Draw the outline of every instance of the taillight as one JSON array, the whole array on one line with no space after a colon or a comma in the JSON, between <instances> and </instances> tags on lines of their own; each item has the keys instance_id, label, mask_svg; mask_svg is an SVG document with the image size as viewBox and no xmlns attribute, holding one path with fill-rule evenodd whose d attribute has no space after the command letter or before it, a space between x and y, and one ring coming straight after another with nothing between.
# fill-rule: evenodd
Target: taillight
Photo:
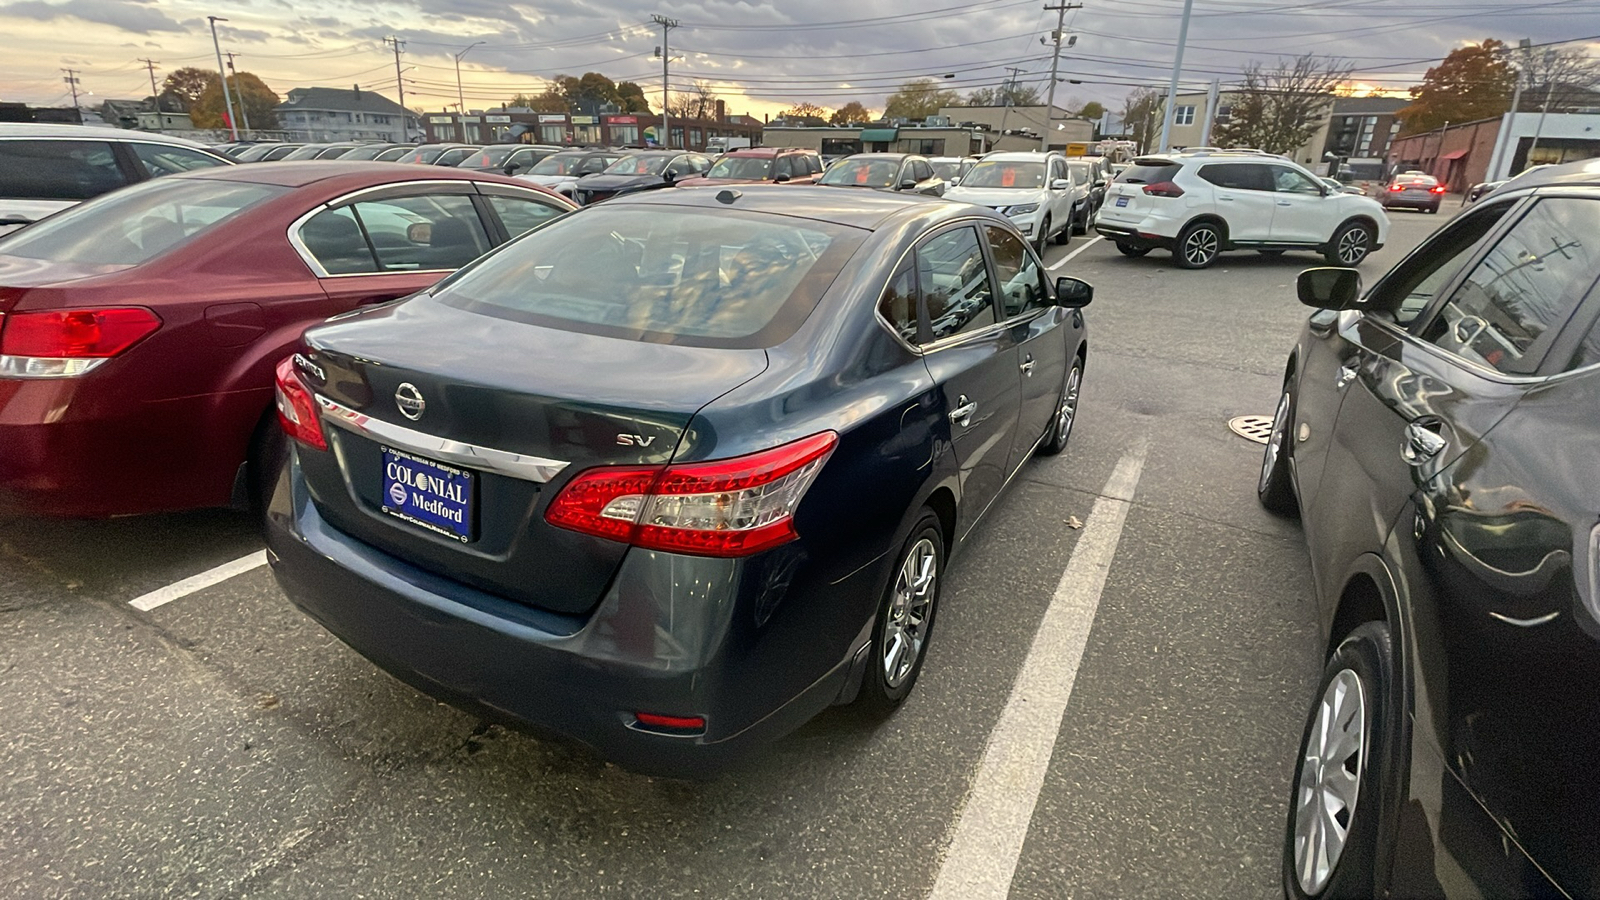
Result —
<instances>
[{"instance_id":1,"label":"taillight","mask_svg":"<svg viewBox=\"0 0 1600 900\"><path fill-rule=\"evenodd\" d=\"M1404 185L1398 184L1394 184L1389 187L1389 190L1393 192L1400 192L1406 189Z\"/></svg>"},{"instance_id":2,"label":"taillight","mask_svg":"<svg viewBox=\"0 0 1600 900\"><path fill-rule=\"evenodd\" d=\"M1174 198L1183 196L1184 191L1173 182L1167 181L1147 185L1143 187L1143 191L1146 195Z\"/></svg>"},{"instance_id":3,"label":"taillight","mask_svg":"<svg viewBox=\"0 0 1600 900\"><path fill-rule=\"evenodd\" d=\"M295 356L284 358L275 368L276 404L280 425L288 436L318 450L328 449L312 393L295 368Z\"/></svg>"},{"instance_id":4,"label":"taillight","mask_svg":"<svg viewBox=\"0 0 1600 900\"><path fill-rule=\"evenodd\" d=\"M600 467L580 473L556 496L545 513L551 525L653 549L716 557L733 557L757 553L797 538L792 517L804 494L837 444L837 435L831 430L763 452L722 460L651 467Z\"/></svg>"},{"instance_id":5,"label":"taillight","mask_svg":"<svg viewBox=\"0 0 1600 900\"><path fill-rule=\"evenodd\" d=\"M9 313L0 320L0 377L44 378L69 377L86 373L105 361L124 352L160 328L162 322L151 310L135 307Z\"/></svg>"},{"instance_id":6,"label":"taillight","mask_svg":"<svg viewBox=\"0 0 1600 900\"><path fill-rule=\"evenodd\" d=\"M1430 192L1437 194L1442 194L1446 192L1446 186L1442 185L1437 185L1430 188Z\"/></svg>"}]
</instances>

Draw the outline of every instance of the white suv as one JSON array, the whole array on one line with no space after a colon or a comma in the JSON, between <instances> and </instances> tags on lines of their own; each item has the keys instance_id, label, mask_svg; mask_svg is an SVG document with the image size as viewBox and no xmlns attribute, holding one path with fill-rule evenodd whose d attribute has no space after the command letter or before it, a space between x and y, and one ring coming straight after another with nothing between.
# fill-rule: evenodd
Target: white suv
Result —
<instances>
[{"instance_id":1,"label":"white suv","mask_svg":"<svg viewBox=\"0 0 1600 900\"><path fill-rule=\"evenodd\" d=\"M996 152L985 155L959 179L959 183L945 191L945 199L990 207L1007 216L1035 245L1042 256L1048 239L1064 245L1070 241L1075 210L1087 197L1087 190L1070 179L1065 158L1060 153L1022 152Z\"/></svg>"},{"instance_id":2,"label":"white suv","mask_svg":"<svg viewBox=\"0 0 1600 900\"><path fill-rule=\"evenodd\" d=\"M1138 158L1109 187L1095 227L1127 256L1142 256L1156 248L1171 250L1177 267L1195 269L1207 267L1226 249L1252 249L1273 256L1292 249L1320 252L1331 265L1355 266L1384 244L1390 224L1383 208L1372 198L1331 191L1307 170L1284 158L1256 152L1217 151L1168 154Z\"/></svg>"}]
</instances>

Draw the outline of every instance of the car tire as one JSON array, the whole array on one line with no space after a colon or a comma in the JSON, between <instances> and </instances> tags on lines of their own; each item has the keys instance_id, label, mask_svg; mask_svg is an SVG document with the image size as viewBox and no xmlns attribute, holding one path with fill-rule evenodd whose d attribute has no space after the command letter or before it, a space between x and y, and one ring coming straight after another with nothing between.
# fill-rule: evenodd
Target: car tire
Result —
<instances>
[{"instance_id":1,"label":"car tire","mask_svg":"<svg viewBox=\"0 0 1600 900\"><path fill-rule=\"evenodd\" d=\"M883 718L893 713L910 693L923 665L936 616L946 554L940 522L931 510L924 508L897 556L874 623L868 663L856 704L864 712L875 718Z\"/></svg>"},{"instance_id":2,"label":"car tire","mask_svg":"<svg viewBox=\"0 0 1600 900\"><path fill-rule=\"evenodd\" d=\"M1132 258L1137 258L1145 256L1153 249L1149 247L1137 246L1123 242L1116 242L1116 247L1121 254Z\"/></svg>"},{"instance_id":3,"label":"car tire","mask_svg":"<svg viewBox=\"0 0 1600 900\"><path fill-rule=\"evenodd\" d=\"M1284 842L1282 872L1285 897L1294 900L1341 900L1370 897L1382 890L1372 883L1378 854L1378 824L1387 801L1380 788L1396 754L1394 655L1390 630L1385 622L1366 622L1343 639L1323 670L1298 751Z\"/></svg>"},{"instance_id":4,"label":"car tire","mask_svg":"<svg viewBox=\"0 0 1600 900\"><path fill-rule=\"evenodd\" d=\"M1293 517L1298 514L1298 503L1291 480L1290 457L1292 450L1291 430L1294 419L1294 405L1290 383L1286 380L1275 411L1268 442L1264 450L1257 491L1260 504L1269 511L1282 516Z\"/></svg>"},{"instance_id":5,"label":"car tire","mask_svg":"<svg viewBox=\"0 0 1600 900\"><path fill-rule=\"evenodd\" d=\"M1073 215L1071 232L1075 235L1080 235L1087 234L1090 215L1089 209L1086 206L1081 215Z\"/></svg>"},{"instance_id":6,"label":"car tire","mask_svg":"<svg viewBox=\"0 0 1600 900\"><path fill-rule=\"evenodd\" d=\"M1083 361L1081 357L1074 356L1064 382L1061 396L1056 412L1050 423L1048 432L1038 450L1039 455L1049 456L1061 453L1066 447L1075 423L1079 401L1083 368Z\"/></svg>"},{"instance_id":7,"label":"car tire","mask_svg":"<svg viewBox=\"0 0 1600 900\"><path fill-rule=\"evenodd\" d=\"M1035 248L1039 256L1043 257L1047 246L1049 242L1051 222L1048 216L1041 219Z\"/></svg>"},{"instance_id":8,"label":"car tire","mask_svg":"<svg viewBox=\"0 0 1600 900\"><path fill-rule=\"evenodd\" d=\"M1220 254L1222 243L1222 231L1215 223L1208 221L1200 221L1189 225L1179 234L1173 250L1174 263L1181 269L1202 269L1212 265Z\"/></svg>"},{"instance_id":9,"label":"car tire","mask_svg":"<svg viewBox=\"0 0 1600 900\"><path fill-rule=\"evenodd\" d=\"M1070 244L1072 237L1074 233L1074 229L1069 227L1061 230L1050 238L1050 242L1060 246L1066 246Z\"/></svg>"},{"instance_id":10,"label":"car tire","mask_svg":"<svg viewBox=\"0 0 1600 900\"><path fill-rule=\"evenodd\" d=\"M1375 240L1375 233L1371 226L1364 223L1355 221L1343 224L1333 235L1323 252L1325 260L1332 266L1353 267L1359 265L1370 253Z\"/></svg>"},{"instance_id":11,"label":"car tire","mask_svg":"<svg viewBox=\"0 0 1600 900\"><path fill-rule=\"evenodd\" d=\"M282 467L287 460L288 450L287 439L278 423L275 410L269 410L258 423L251 437L246 464L246 473L248 494L246 498L250 514L265 527L265 513Z\"/></svg>"}]
</instances>

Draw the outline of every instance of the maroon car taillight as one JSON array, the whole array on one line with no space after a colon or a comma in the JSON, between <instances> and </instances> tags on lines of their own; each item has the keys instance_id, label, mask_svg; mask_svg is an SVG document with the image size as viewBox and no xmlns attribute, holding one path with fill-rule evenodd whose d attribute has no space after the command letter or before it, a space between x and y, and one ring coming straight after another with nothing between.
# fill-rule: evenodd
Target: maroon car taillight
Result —
<instances>
[{"instance_id":1,"label":"maroon car taillight","mask_svg":"<svg viewBox=\"0 0 1600 900\"><path fill-rule=\"evenodd\" d=\"M0 317L0 377L27 378L50 378L71 377L87 373L106 361L123 353L159 329L162 321L150 310L138 307L13 312Z\"/></svg>"},{"instance_id":2,"label":"maroon car taillight","mask_svg":"<svg viewBox=\"0 0 1600 900\"><path fill-rule=\"evenodd\" d=\"M1172 198L1184 196L1184 191L1173 182L1167 181L1147 185L1143 187L1143 192L1148 195L1153 196Z\"/></svg>"},{"instance_id":3,"label":"maroon car taillight","mask_svg":"<svg viewBox=\"0 0 1600 900\"><path fill-rule=\"evenodd\" d=\"M280 425L288 436L317 450L327 450L328 446L316 408L315 400L310 389L302 379L295 367L295 357L284 358L276 367L276 403Z\"/></svg>"},{"instance_id":4,"label":"maroon car taillight","mask_svg":"<svg viewBox=\"0 0 1600 900\"><path fill-rule=\"evenodd\" d=\"M600 467L580 473L554 498L545 514L547 522L558 527L625 542L644 548L715 557L734 557L754 554L798 538L792 515L839 440L830 430L760 453L722 460L649 467Z\"/></svg>"}]
</instances>

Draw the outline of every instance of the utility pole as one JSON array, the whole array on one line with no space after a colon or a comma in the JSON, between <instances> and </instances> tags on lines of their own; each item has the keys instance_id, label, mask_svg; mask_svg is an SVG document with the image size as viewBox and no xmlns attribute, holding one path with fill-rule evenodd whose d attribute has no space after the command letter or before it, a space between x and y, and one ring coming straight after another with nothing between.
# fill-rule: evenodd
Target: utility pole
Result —
<instances>
[{"instance_id":1,"label":"utility pole","mask_svg":"<svg viewBox=\"0 0 1600 900\"><path fill-rule=\"evenodd\" d=\"M484 43L484 41L478 41L470 45L454 55L455 67L458 89L458 121L460 125L461 141L466 142L465 106L460 67L461 60L470 50Z\"/></svg>"},{"instance_id":2,"label":"utility pole","mask_svg":"<svg viewBox=\"0 0 1600 900\"><path fill-rule=\"evenodd\" d=\"M669 64L670 60L669 33L671 29L679 27L679 21L655 13L651 19L662 27L662 44L658 51L662 61L663 74L662 145L663 149L670 149L671 139L670 119L668 109L669 99Z\"/></svg>"},{"instance_id":3,"label":"utility pole","mask_svg":"<svg viewBox=\"0 0 1600 900\"><path fill-rule=\"evenodd\" d=\"M1201 146L1210 146L1215 116L1218 109L1220 97L1220 79L1214 78L1208 93L1205 122L1200 142Z\"/></svg>"},{"instance_id":4,"label":"utility pole","mask_svg":"<svg viewBox=\"0 0 1600 900\"><path fill-rule=\"evenodd\" d=\"M403 109L404 105L404 98L403 77L401 67L401 55L406 42L395 36L389 36L382 40L387 45L392 45L394 51L397 81L398 103ZM407 131L405 124L407 115L402 113L402 133Z\"/></svg>"},{"instance_id":5,"label":"utility pole","mask_svg":"<svg viewBox=\"0 0 1600 900\"><path fill-rule=\"evenodd\" d=\"M1175 103L1192 12L1193 0L1185 0L1174 62L1163 114L1163 121L1158 151L1165 153L1169 147L1170 133L1175 114Z\"/></svg>"},{"instance_id":6,"label":"utility pole","mask_svg":"<svg viewBox=\"0 0 1600 900\"><path fill-rule=\"evenodd\" d=\"M63 81L68 84L71 93L74 110L79 110L78 89L80 82L77 76L78 70L67 68L63 68L59 71L66 73Z\"/></svg>"},{"instance_id":7,"label":"utility pole","mask_svg":"<svg viewBox=\"0 0 1600 900\"><path fill-rule=\"evenodd\" d=\"M1055 6L1044 6L1045 11L1058 11L1058 24L1052 35L1054 46L1051 69L1043 118L1044 122L1040 151L1047 152L1050 146L1054 95L1064 34L1064 19L1067 11L1083 8L1081 4L1063 2ZM1068 47L1074 46L1076 42L1075 34L1067 42Z\"/></svg>"},{"instance_id":8,"label":"utility pole","mask_svg":"<svg viewBox=\"0 0 1600 900\"><path fill-rule=\"evenodd\" d=\"M1554 89L1553 66L1557 51L1547 49L1545 57L1547 65L1546 70L1547 91L1530 148L1525 161L1525 165L1533 165L1533 155L1538 146L1546 116L1550 106Z\"/></svg>"},{"instance_id":9,"label":"utility pole","mask_svg":"<svg viewBox=\"0 0 1600 900\"><path fill-rule=\"evenodd\" d=\"M144 63L149 73L151 87L152 89L152 98L155 103L157 113L161 112L159 101L159 92L155 77L155 67L158 62L147 58L139 58L138 61Z\"/></svg>"},{"instance_id":10,"label":"utility pole","mask_svg":"<svg viewBox=\"0 0 1600 900\"><path fill-rule=\"evenodd\" d=\"M1504 119L1496 139L1486 180L1502 180L1509 170L1511 157L1514 153L1514 134L1522 96L1525 76L1529 67L1528 60L1531 49L1531 39L1525 37L1519 41L1518 47L1522 55L1522 64L1516 68L1516 79L1510 111Z\"/></svg>"},{"instance_id":11,"label":"utility pole","mask_svg":"<svg viewBox=\"0 0 1600 900\"><path fill-rule=\"evenodd\" d=\"M248 132L251 128L242 90L239 85L234 59L239 53L229 51L224 54L227 58L228 71L233 74L234 81L233 85L234 93L239 97L238 108L243 124L244 129Z\"/></svg>"},{"instance_id":12,"label":"utility pole","mask_svg":"<svg viewBox=\"0 0 1600 900\"><path fill-rule=\"evenodd\" d=\"M227 70L223 67L222 56L216 30L216 23L220 21L225 22L229 20L225 18L214 16L208 16L219 70L219 78L221 79L229 128L231 133L232 140L239 141L238 125L234 113L226 76Z\"/></svg>"}]
</instances>

